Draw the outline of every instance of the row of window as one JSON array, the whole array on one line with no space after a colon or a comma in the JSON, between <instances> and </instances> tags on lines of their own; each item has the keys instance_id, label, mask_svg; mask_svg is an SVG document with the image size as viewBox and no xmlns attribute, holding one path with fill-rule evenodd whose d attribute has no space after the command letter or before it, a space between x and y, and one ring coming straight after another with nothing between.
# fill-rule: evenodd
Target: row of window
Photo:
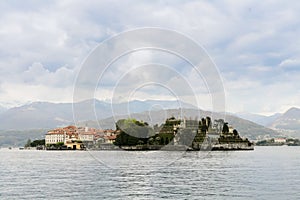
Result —
<instances>
[{"instance_id":1,"label":"row of window","mask_svg":"<svg viewBox=\"0 0 300 200\"><path fill-rule=\"evenodd\" d=\"M46 136L45 141L46 139L46 143L51 143L64 142L65 137L63 136L65 135L51 135L49 136L50 135ZM85 135L81 136L78 138L81 140L93 140L94 137L92 136L83 136ZM68 138L67 136L66 138Z\"/></svg>"}]
</instances>

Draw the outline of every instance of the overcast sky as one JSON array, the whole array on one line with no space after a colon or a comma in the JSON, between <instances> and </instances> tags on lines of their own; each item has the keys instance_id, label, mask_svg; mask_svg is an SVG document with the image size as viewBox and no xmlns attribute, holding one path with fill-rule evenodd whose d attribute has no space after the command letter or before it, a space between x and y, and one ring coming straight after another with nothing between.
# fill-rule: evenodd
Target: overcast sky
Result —
<instances>
[{"instance_id":1,"label":"overcast sky","mask_svg":"<svg viewBox=\"0 0 300 200\"><path fill-rule=\"evenodd\" d=\"M73 100L74 83L84 61L98 44L124 31L145 27L158 27L176 31L191 38L204 48L217 67L223 82L226 100L226 111L231 112L249 112L267 114L284 111L293 106L300 107L300 1L234 1L110 1L73 1L26 1L1 0L0 5L0 105L7 107L15 106L35 101L69 102ZM161 53L144 51L133 53L126 58L119 59L109 71L107 77L115 77L116 72L123 76L122 82L126 76L125 66L154 62L163 56L163 60L177 69L181 67L180 74L193 83L193 69L187 70L186 64L177 58ZM143 99L168 99L171 92L164 89L154 91L145 86L143 91L136 92L130 98ZM195 91L202 108L210 107L207 99L209 95L204 83L199 80L199 87ZM107 100L111 98L109 90L96 93L95 97L102 100ZM114 86L121 78L109 85ZM137 70L137 76L141 73Z\"/></svg>"}]
</instances>

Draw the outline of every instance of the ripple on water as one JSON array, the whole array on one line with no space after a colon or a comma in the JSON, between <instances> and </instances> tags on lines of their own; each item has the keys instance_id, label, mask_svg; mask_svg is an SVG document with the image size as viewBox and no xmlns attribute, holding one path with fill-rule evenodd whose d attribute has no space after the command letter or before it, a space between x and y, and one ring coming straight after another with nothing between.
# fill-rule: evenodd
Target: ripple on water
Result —
<instances>
[{"instance_id":1,"label":"ripple on water","mask_svg":"<svg viewBox=\"0 0 300 200\"><path fill-rule=\"evenodd\" d=\"M210 152L202 155L197 152L180 153L176 152L135 152L113 151L88 152L72 151L30 151L0 150L0 199L7 199L88 199L207 199L295 199L299 199L300 183L300 147L256 147L255 151L247 152Z\"/></svg>"}]
</instances>

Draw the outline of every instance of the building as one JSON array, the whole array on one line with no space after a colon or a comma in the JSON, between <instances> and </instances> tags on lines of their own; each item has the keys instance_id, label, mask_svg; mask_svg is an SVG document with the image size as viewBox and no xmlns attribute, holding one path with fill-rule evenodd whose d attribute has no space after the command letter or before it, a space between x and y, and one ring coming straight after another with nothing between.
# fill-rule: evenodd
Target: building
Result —
<instances>
[{"instance_id":1,"label":"building","mask_svg":"<svg viewBox=\"0 0 300 200\"><path fill-rule=\"evenodd\" d=\"M56 129L49 131L48 132L45 136L45 144L47 145L56 144L60 142L65 142L65 134L64 130L60 128L61 129Z\"/></svg>"},{"instance_id":2,"label":"building","mask_svg":"<svg viewBox=\"0 0 300 200\"><path fill-rule=\"evenodd\" d=\"M67 141L72 141L79 140L78 134L78 130L76 126L66 126L68 127L54 129L47 132L47 133L45 136L45 142L46 146L53 145L58 143L62 143L66 144Z\"/></svg>"},{"instance_id":3,"label":"building","mask_svg":"<svg viewBox=\"0 0 300 200\"><path fill-rule=\"evenodd\" d=\"M109 136L104 136L104 139L105 143L112 144L114 143L116 139L116 135L113 135Z\"/></svg>"},{"instance_id":4,"label":"building","mask_svg":"<svg viewBox=\"0 0 300 200\"><path fill-rule=\"evenodd\" d=\"M79 135L78 133L79 140L83 141L92 142L95 140L96 133L97 133L96 129L92 129L92 128L85 127L84 129L82 128L78 128L79 130Z\"/></svg>"},{"instance_id":5,"label":"building","mask_svg":"<svg viewBox=\"0 0 300 200\"><path fill-rule=\"evenodd\" d=\"M286 139L284 138L274 138L274 143L286 143Z\"/></svg>"},{"instance_id":6,"label":"building","mask_svg":"<svg viewBox=\"0 0 300 200\"><path fill-rule=\"evenodd\" d=\"M102 138L104 143L111 144L115 141L116 137L115 132L114 130L100 130L98 129L85 127L67 126L68 127L58 128L54 129L47 132L45 136L45 143L47 147L53 147L53 149L57 148L59 146L63 146L64 149L75 149L94 148L96 141Z\"/></svg>"}]
</instances>

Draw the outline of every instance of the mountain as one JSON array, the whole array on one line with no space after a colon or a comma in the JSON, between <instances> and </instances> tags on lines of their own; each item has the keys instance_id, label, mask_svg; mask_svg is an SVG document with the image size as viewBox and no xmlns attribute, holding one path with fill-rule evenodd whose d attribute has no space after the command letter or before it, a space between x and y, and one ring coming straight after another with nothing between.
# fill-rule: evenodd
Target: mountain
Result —
<instances>
[{"instance_id":1,"label":"mountain","mask_svg":"<svg viewBox=\"0 0 300 200\"><path fill-rule=\"evenodd\" d=\"M59 103L37 102L9 109L2 113L0 113L0 130L19 130L42 129L51 129L57 127L65 126L73 124L85 126L86 124L91 127L109 128L115 128L115 121L122 118L132 117L141 120L148 122L150 124L161 124L169 117L174 116L178 118L191 118L211 116L214 119L224 118L223 114L199 110L187 103L174 101L149 100L145 101L134 100L127 103L115 103L113 104L95 99L93 99L71 104L73 103ZM280 134L273 130L269 129L250 121L231 115L226 115L225 119L237 129L242 136L248 137L251 139L255 139L267 136L279 136ZM294 112L290 110L289 115L293 115ZM180 106L185 109L176 109ZM294 115L298 116L297 111Z\"/></svg>"},{"instance_id":2,"label":"mountain","mask_svg":"<svg viewBox=\"0 0 300 200\"><path fill-rule=\"evenodd\" d=\"M85 120L93 120L95 121L117 115L123 115L129 113L135 113L155 110L163 108L167 109L176 108L181 104L182 107L189 108L196 108L193 106L184 102L152 100L142 101L136 100L125 103L117 103L113 104L97 100L98 99L93 99L71 104L73 103L58 103L40 102L36 102L18 107L12 108L0 113L0 130L16 130L48 128L52 128L60 126L64 126Z\"/></svg>"},{"instance_id":3,"label":"mountain","mask_svg":"<svg viewBox=\"0 0 300 200\"><path fill-rule=\"evenodd\" d=\"M0 147L23 147L29 139L33 140L40 139L44 139L47 132L47 129L29 129L31 130L26 130L18 131L14 130L0 131Z\"/></svg>"},{"instance_id":4,"label":"mountain","mask_svg":"<svg viewBox=\"0 0 300 200\"><path fill-rule=\"evenodd\" d=\"M119 119L131 117L147 122L151 125L157 124L161 124L169 117L173 116L177 118L185 118L192 119L209 116L213 119L224 119L235 128L237 129L241 136L246 137L252 140L261 139L268 137L276 137L280 136L280 133L262 126L250 121L231 115L224 116L223 114L189 108L181 109L167 109L168 107L177 106L177 102L169 101L133 101L126 104L113 104L114 110L121 115L111 115L111 105L108 103L95 100L90 100L73 104L61 103L57 104L44 102L38 102L7 110L5 113L0 114L1 129L0 134L0 146L22 146L29 138L33 139L35 138L42 139L47 131L48 130L60 126L64 126L74 124L72 109L82 111L77 114L77 119L81 119L75 124L79 126L86 126L105 129L106 128L110 128L115 129L115 122ZM143 112L137 113L127 113L127 109L122 113L121 111L125 106L129 108L133 107L137 105L134 111L143 110ZM164 105L165 109L161 109L161 107L155 107L155 105ZM98 119L95 120L95 113L99 115Z\"/></svg>"},{"instance_id":5,"label":"mountain","mask_svg":"<svg viewBox=\"0 0 300 200\"><path fill-rule=\"evenodd\" d=\"M237 129L241 136L246 137L252 140L261 139L268 137L277 137L281 134L273 130L257 124L253 122L231 115L227 115L225 116L220 113L215 113L201 110L193 109L168 109L166 110L161 110L149 112L135 113L129 116L123 115L116 116L101 120L97 121L98 122L93 121L89 121L83 122L78 124L83 126L83 125L87 124L88 126L102 128L102 129L109 128L115 129L115 122L120 119L130 117L147 122L151 125L157 124L159 125L163 123L167 119L165 118L171 117L193 119L199 118L199 116L203 117L210 116L214 119L226 118L224 119L235 128Z\"/></svg>"},{"instance_id":6,"label":"mountain","mask_svg":"<svg viewBox=\"0 0 300 200\"><path fill-rule=\"evenodd\" d=\"M67 104L58 104L43 102L36 102L18 107L12 108L0 114L0 130L16 129L20 130L25 129L46 128L55 127L58 125L70 124L72 118L70 116L71 105Z\"/></svg>"},{"instance_id":7,"label":"mountain","mask_svg":"<svg viewBox=\"0 0 300 200\"><path fill-rule=\"evenodd\" d=\"M267 126L272 123L279 117L283 114L277 113L270 116L268 116L256 114L245 112L240 112L233 115L240 117L240 118L248 120L254 122L263 126Z\"/></svg>"},{"instance_id":8,"label":"mountain","mask_svg":"<svg viewBox=\"0 0 300 200\"><path fill-rule=\"evenodd\" d=\"M280 132L288 134L288 135L296 137L300 135L300 109L298 108L292 107L271 123L268 127L269 127Z\"/></svg>"}]
</instances>

